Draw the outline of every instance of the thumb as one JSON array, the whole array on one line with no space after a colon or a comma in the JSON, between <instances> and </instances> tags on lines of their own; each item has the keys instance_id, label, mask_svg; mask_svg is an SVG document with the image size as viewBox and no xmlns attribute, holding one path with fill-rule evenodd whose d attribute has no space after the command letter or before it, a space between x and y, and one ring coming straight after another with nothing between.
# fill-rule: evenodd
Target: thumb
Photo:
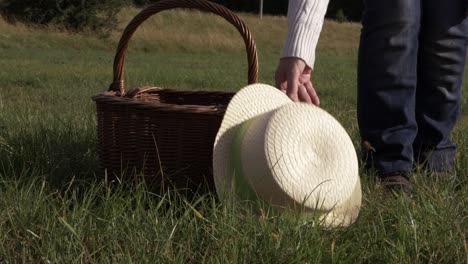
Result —
<instances>
[{"instance_id":1,"label":"thumb","mask_svg":"<svg viewBox=\"0 0 468 264\"><path fill-rule=\"evenodd\" d=\"M298 69L294 67L292 70L288 72L287 81L287 94L289 98L295 102L299 101L298 100L298 95L299 77L300 73L296 70Z\"/></svg>"}]
</instances>

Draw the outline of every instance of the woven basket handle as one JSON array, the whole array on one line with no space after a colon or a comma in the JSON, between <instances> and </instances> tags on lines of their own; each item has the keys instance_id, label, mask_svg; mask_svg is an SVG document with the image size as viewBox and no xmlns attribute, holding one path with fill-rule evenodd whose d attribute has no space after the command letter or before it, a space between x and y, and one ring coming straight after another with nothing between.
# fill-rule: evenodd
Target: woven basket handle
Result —
<instances>
[{"instance_id":1,"label":"woven basket handle","mask_svg":"<svg viewBox=\"0 0 468 264\"><path fill-rule=\"evenodd\" d=\"M123 76L124 63L129 41L137 29L146 19L159 12L170 9L179 8L190 8L213 13L222 17L235 26L242 36L246 47L248 60L248 84L256 83L258 78L258 63L256 47L252 35L243 22L238 16L223 6L216 4L206 0L164 0L146 8L133 18L131 22L127 25L119 42L116 55L114 61L114 77L113 82L108 89L111 91L119 92L122 97L125 93L125 86Z\"/></svg>"}]
</instances>

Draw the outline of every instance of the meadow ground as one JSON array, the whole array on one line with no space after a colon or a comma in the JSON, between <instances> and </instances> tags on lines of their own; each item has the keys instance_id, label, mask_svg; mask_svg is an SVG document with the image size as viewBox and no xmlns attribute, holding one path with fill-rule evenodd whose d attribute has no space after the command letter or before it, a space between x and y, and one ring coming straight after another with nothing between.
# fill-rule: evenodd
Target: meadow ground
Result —
<instances>
[{"instance_id":1,"label":"meadow ground","mask_svg":"<svg viewBox=\"0 0 468 264\"><path fill-rule=\"evenodd\" d=\"M0 263L7 262L106 262L197 263L201 262L272 263L468 263L468 185L468 103L465 95L460 120L452 136L458 146L457 165L457 182L437 183L424 171L416 171L412 179L416 185L416 195L411 198L401 195L391 197L383 195L372 178L362 173L363 205L358 221L349 228L326 230L302 219L267 216L261 217L239 206L218 203L213 195L200 195L188 201L176 193L156 194L143 185L110 187L99 174L95 144L96 132L95 108L92 96L106 90L111 81L114 52L121 28L104 40L93 36L64 33L50 28L28 28L22 25L12 26L0 20ZM195 12L173 11L162 13L144 24L130 44L124 78L129 86L155 85L176 88L236 91L246 83L246 57L241 39L236 31L219 18ZM326 21L319 45L313 80L321 99L321 106L335 116L347 130L359 151L359 143L356 119L356 56L360 26L356 24L342 24ZM263 21L252 15L241 15L256 38L259 53L260 81L271 85L285 32L285 17L264 17ZM132 9L121 14L122 28L137 11Z\"/></svg>"}]
</instances>

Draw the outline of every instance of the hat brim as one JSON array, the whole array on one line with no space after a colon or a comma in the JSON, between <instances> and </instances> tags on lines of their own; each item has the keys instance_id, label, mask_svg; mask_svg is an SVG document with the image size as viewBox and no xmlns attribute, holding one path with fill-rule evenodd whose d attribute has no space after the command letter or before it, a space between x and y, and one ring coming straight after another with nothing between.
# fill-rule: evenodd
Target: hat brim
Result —
<instances>
[{"instance_id":1,"label":"hat brim","mask_svg":"<svg viewBox=\"0 0 468 264\"><path fill-rule=\"evenodd\" d=\"M231 149L232 143L240 126L248 120L281 107L281 106L292 102L287 95L272 86L263 84L252 84L241 89L231 100L227 108L215 140L213 152L213 172L215 185L218 196L222 198L231 193L231 187L234 169L231 163Z\"/></svg>"}]
</instances>

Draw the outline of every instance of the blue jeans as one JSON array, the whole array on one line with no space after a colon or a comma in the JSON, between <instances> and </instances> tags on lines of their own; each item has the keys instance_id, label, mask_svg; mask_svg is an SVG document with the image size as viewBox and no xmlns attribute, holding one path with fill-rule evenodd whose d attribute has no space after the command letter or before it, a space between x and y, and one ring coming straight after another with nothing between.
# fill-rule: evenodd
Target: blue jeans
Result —
<instances>
[{"instance_id":1,"label":"blue jeans","mask_svg":"<svg viewBox=\"0 0 468 264\"><path fill-rule=\"evenodd\" d=\"M366 168L374 168L380 176L397 173L407 173L412 171L414 162L419 162L436 171L453 170L456 147L449 138L460 112L461 92L468 39L468 21L465 8L468 0L364 0L365 9L363 16L358 65L358 104L357 113L361 137L363 141Z\"/></svg>"}]
</instances>

